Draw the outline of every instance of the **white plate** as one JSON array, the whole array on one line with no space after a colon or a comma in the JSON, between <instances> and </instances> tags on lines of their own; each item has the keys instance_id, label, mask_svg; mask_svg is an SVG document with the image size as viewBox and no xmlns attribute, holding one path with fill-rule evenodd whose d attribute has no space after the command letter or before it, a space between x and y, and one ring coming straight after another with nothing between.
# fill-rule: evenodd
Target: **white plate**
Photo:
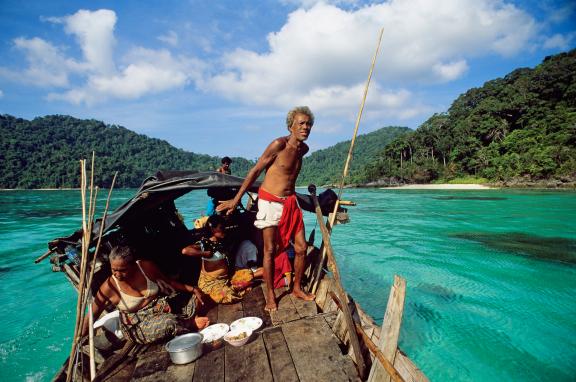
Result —
<instances>
[{"instance_id":1,"label":"white plate","mask_svg":"<svg viewBox=\"0 0 576 382\"><path fill-rule=\"evenodd\" d=\"M263 322L259 317L245 317L235 321L230 324L230 330L243 329L248 329L252 331L254 331L261 327L261 326Z\"/></svg>"},{"instance_id":2,"label":"white plate","mask_svg":"<svg viewBox=\"0 0 576 382\"><path fill-rule=\"evenodd\" d=\"M228 325L223 323L214 324L207 327L200 332L204 337L202 343L208 343L217 340L223 337L230 329Z\"/></svg>"}]
</instances>

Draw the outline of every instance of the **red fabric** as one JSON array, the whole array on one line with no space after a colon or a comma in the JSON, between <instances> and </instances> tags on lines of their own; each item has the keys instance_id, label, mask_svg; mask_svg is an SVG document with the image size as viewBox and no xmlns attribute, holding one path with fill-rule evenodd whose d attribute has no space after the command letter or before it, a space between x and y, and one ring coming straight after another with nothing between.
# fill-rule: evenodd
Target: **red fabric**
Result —
<instances>
[{"instance_id":1,"label":"red fabric","mask_svg":"<svg viewBox=\"0 0 576 382\"><path fill-rule=\"evenodd\" d=\"M288 248L291 239L299 232L304 229L304 226L302 212L298 206L295 194L290 195L286 197L281 198L266 191L262 188L260 188L258 194L259 198L266 201L275 202L283 204L283 211L278 226L276 243L278 247L277 255L283 252Z\"/></svg>"},{"instance_id":2,"label":"red fabric","mask_svg":"<svg viewBox=\"0 0 576 382\"><path fill-rule=\"evenodd\" d=\"M286 282L284 277L286 273L290 273L292 271L292 267L290 262L286 251L274 256L274 289L286 286Z\"/></svg>"}]
</instances>

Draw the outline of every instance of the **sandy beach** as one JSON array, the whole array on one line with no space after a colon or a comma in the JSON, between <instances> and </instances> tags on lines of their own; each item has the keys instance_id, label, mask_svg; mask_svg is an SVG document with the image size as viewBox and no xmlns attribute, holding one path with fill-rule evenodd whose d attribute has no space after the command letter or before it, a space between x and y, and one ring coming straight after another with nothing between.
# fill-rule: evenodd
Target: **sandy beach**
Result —
<instances>
[{"instance_id":1,"label":"sandy beach","mask_svg":"<svg viewBox=\"0 0 576 382\"><path fill-rule=\"evenodd\" d=\"M412 185L408 185L388 187L381 187L381 189L400 189L423 190L479 190L493 189L495 188L479 184L414 184Z\"/></svg>"}]
</instances>

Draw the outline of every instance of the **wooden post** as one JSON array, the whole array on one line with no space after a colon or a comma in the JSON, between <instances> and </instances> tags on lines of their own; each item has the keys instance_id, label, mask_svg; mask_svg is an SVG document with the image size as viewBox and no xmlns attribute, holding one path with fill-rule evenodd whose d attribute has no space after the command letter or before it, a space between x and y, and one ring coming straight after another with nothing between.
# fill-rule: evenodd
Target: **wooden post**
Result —
<instances>
[{"instance_id":1,"label":"wooden post","mask_svg":"<svg viewBox=\"0 0 576 382\"><path fill-rule=\"evenodd\" d=\"M339 271L334 257L330 239L330 234L324 222L322 214L316 194L316 188L314 185L310 185L308 189L312 197L315 207L318 223L322 233L324 247L326 251L334 278L334 285L337 295L342 303L342 311L344 314L344 318L350 337L350 343L354 352L356 360L356 364L360 378L365 379L365 365L362 352L350 309L349 309L347 296L341 284Z\"/></svg>"},{"instance_id":2,"label":"wooden post","mask_svg":"<svg viewBox=\"0 0 576 382\"><path fill-rule=\"evenodd\" d=\"M383 323L378 346L385 358L393 365L395 360L396 353L405 300L406 286L406 280L396 275L394 277L394 283L391 288ZM375 363L372 367L368 380L369 382L382 381L386 382L390 381L390 377L379 363Z\"/></svg>"},{"instance_id":3,"label":"wooden post","mask_svg":"<svg viewBox=\"0 0 576 382\"><path fill-rule=\"evenodd\" d=\"M89 306L88 309L89 331L89 344L90 366L90 378L92 382L96 376L95 355L94 340L93 316L92 307L90 301L88 301Z\"/></svg>"}]
</instances>

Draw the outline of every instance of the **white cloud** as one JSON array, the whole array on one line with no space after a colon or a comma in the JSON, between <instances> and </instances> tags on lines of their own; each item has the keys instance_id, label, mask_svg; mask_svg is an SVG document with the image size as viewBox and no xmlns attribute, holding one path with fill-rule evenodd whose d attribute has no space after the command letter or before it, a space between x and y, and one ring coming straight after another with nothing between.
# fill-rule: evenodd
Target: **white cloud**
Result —
<instances>
[{"instance_id":1,"label":"white cloud","mask_svg":"<svg viewBox=\"0 0 576 382\"><path fill-rule=\"evenodd\" d=\"M203 63L197 60L173 56L168 50L152 50L141 48L136 48L126 55L124 59L127 63L121 71L113 75L91 75L84 87L72 89L63 93L49 93L48 100L64 100L76 104L84 103L91 104L99 102L108 98L133 99L149 94L159 93L171 89L181 87L193 80L199 80L203 69Z\"/></svg>"},{"instance_id":2,"label":"white cloud","mask_svg":"<svg viewBox=\"0 0 576 382\"><path fill-rule=\"evenodd\" d=\"M546 49L555 49L566 50L570 48L572 42L576 37L576 33L570 33L566 35L556 34L544 40L543 47Z\"/></svg>"},{"instance_id":3,"label":"white cloud","mask_svg":"<svg viewBox=\"0 0 576 382\"><path fill-rule=\"evenodd\" d=\"M37 86L46 87L65 87L69 85L69 73L81 71L83 68L82 64L75 61L64 56L60 49L45 40L36 37L29 39L20 37L13 40L14 45L16 49L22 51L28 64L27 68L20 71L9 69L4 67L0 68L0 75L14 81L20 81Z\"/></svg>"},{"instance_id":4,"label":"white cloud","mask_svg":"<svg viewBox=\"0 0 576 382\"><path fill-rule=\"evenodd\" d=\"M45 20L64 26L65 32L73 36L81 49L82 53L82 61L77 61L66 56L63 51L50 43L37 37L30 39L20 37L14 40L15 47L24 52L29 65L22 71L0 67L0 76L41 86L65 88L62 92L52 91L46 98L50 100L61 100L75 104L93 104L111 99L134 99L148 95L182 87L194 81L200 81L204 64L196 59L173 55L169 50L153 50L137 47L131 49L118 63L114 59L114 51L115 43L114 30L117 19L114 11L108 10L93 11L81 10L72 15L55 18L45 18ZM168 33L168 37L171 42L177 42L177 35ZM70 80L71 75L76 75L75 81Z\"/></svg>"},{"instance_id":5,"label":"white cloud","mask_svg":"<svg viewBox=\"0 0 576 382\"><path fill-rule=\"evenodd\" d=\"M512 5L492 0L448 0L440 1L418 0L392 0L384 3L368 5L352 10L344 10L325 2L305 1L298 3L313 6L293 11L280 31L268 34L269 51L261 53L240 49L224 54L222 61L224 70L202 84L205 89L248 104L271 105L285 108L295 104L308 104L319 109L329 109L334 113L355 115L363 90L364 83L380 28L384 27L382 46L369 95L368 101L383 113L392 114L399 118L409 118L429 108L420 104L412 93L405 90L394 90L400 83L403 88L418 84L442 83L460 78L468 69L467 58L489 54L514 55L530 44L538 31L538 25L530 15Z\"/></svg>"},{"instance_id":6,"label":"white cloud","mask_svg":"<svg viewBox=\"0 0 576 382\"><path fill-rule=\"evenodd\" d=\"M178 39L178 34L174 31L170 30L165 34L157 37L158 39L159 40L169 45L174 47L178 45L179 37Z\"/></svg>"},{"instance_id":7,"label":"white cloud","mask_svg":"<svg viewBox=\"0 0 576 382\"><path fill-rule=\"evenodd\" d=\"M0 88L0 98L3 98L4 97L4 93Z\"/></svg>"},{"instance_id":8,"label":"white cloud","mask_svg":"<svg viewBox=\"0 0 576 382\"><path fill-rule=\"evenodd\" d=\"M114 32L114 28L117 20L115 12L110 10L102 9L96 11L80 10L72 15L59 18L50 18L47 20L57 23L63 24L66 32L74 36L81 48L85 59L91 70L100 73L107 74L114 73L115 70L113 58L113 52L115 43Z\"/></svg>"},{"instance_id":9,"label":"white cloud","mask_svg":"<svg viewBox=\"0 0 576 382\"><path fill-rule=\"evenodd\" d=\"M434 64L433 68L434 72L438 75L439 79L446 81L450 81L459 78L462 74L468 70L468 66L466 60L460 60L452 62L446 64L438 63Z\"/></svg>"}]
</instances>

